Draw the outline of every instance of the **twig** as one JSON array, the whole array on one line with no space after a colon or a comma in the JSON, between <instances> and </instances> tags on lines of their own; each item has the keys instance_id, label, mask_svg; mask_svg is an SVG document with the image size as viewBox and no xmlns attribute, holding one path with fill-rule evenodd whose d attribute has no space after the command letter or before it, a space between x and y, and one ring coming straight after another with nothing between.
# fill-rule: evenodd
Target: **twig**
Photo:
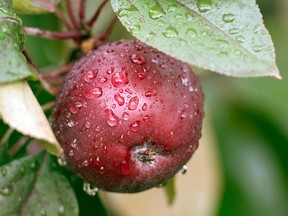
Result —
<instances>
[{"instance_id":1,"label":"twig","mask_svg":"<svg viewBox=\"0 0 288 216\"><path fill-rule=\"evenodd\" d=\"M61 10L60 10L51 3L47 1L46 4L50 6L52 12L53 11L54 11L57 17L62 20L65 25L67 29L72 30L73 28L73 27L69 22Z\"/></svg>"},{"instance_id":2,"label":"twig","mask_svg":"<svg viewBox=\"0 0 288 216\"><path fill-rule=\"evenodd\" d=\"M81 21L85 19L86 4L86 0L81 0L80 3L79 9L78 14L79 12L79 17Z\"/></svg>"},{"instance_id":3,"label":"twig","mask_svg":"<svg viewBox=\"0 0 288 216\"><path fill-rule=\"evenodd\" d=\"M23 50L23 53L27 60L30 65L34 68L37 73L39 79L42 85L46 91L53 95L54 95L58 94L59 90L54 87L48 82L46 81L44 76L42 72L40 70L34 63L29 55L26 50Z\"/></svg>"},{"instance_id":4,"label":"twig","mask_svg":"<svg viewBox=\"0 0 288 216\"><path fill-rule=\"evenodd\" d=\"M97 9L95 13L91 18L88 22L87 20L87 26L92 27L94 23L97 19L99 16L102 9L108 1L109 0L103 0Z\"/></svg>"},{"instance_id":5,"label":"twig","mask_svg":"<svg viewBox=\"0 0 288 216\"><path fill-rule=\"evenodd\" d=\"M45 111L53 107L55 103L54 101L51 101L47 103L42 105L41 108L42 106L43 111Z\"/></svg>"},{"instance_id":6,"label":"twig","mask_svg":"<svg viewBox=\"0 0 288 216\"><path fill-rule=\"evenodd\" d=\"M114 16L114 18L112 20L104 33L105 34L102 34L99 38L99 40L104 42L105 41L107 40L111 33L115 25L118 20L117 16Z\"/></svg>"},{"instance_id":7,"label":"twig","mask_svg":"<svg viewBox=\"0 0 288 216\"><path fill-rule=\"evenodd\" d=\"M11 134L13 133L14 129L11 128L7 129L7 130L2 137L2 139L0 141L0 150L4 144L8 141Z\"/></svg>"},{"instance_id":8,"label":"twig","mask_svg":"<svg viewBox=\"0 0 288 216\"><path fill-rule=\"evenodd\" d=\"M70 71L70 70L74 64L76 62L72 61L74 62L71 62L61 67L56 69L50 73L44 76L49 77L58 77L64 73L68 71Z\"/></svg>"},{"instance_id":9,"label":"twig","mask_svg":"<svg viewBox=\"0 0 288 216\"><path fill-rule=\"evenodd\" d=\"M69 17L72 24L74 28L74 29L78 29L79 25L78 26L78 21L77 21L74 13L73 6L71 2L71 0L66 0L66 4L68 12Z\"/></svg>"},{"instance_id":10,"label":"twig","mask_svg":"<svg viewBox=\"0 0 288 216\"><path fill-rule=\"evenodd\" d=\"M44 30L36 28L28 27L24 27L24 33L28 35L35 35L40 36L45 38L54 39L72 39L79 38L82 36L81 32L77 31L60 32L56 32L47 30Z\"/></svg>"}]
</instances>

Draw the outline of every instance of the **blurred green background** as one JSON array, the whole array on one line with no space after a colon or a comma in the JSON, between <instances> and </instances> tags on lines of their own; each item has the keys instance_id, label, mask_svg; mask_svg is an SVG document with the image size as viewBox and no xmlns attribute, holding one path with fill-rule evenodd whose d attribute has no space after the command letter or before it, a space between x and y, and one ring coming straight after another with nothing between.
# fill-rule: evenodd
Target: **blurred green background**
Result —
<instances>
[{"instance_id":1,"label":"blurred green background","mask_svg":"<svg viewBox=\"0 0 288 216\"><path fill-rule=\"evenodd\" d=\"M269 1L265 0L256 0L263 15L265 24L271 35L275 46L277 61L283 80L277 80L273 78L253 78L247 79L227 77L208 72L200 73L201 79L206 97L206 112L210 119L223 173L223 191L219 201L219 207L215 215L232 216L283 216L288 215L288 114L287 104L288 80L288 59L287 55L288 45L288 0ZM27 37L27 48L36 63L43 68L62 65L67 60L69 44L62 42L32 37ZM97 196L93 198L87 196L82 190L82 183L76 181L74 185L80 205L81 215L106 215L107 211L101 204ZM53 30L61 28L54 15L40 15L38 16L21 16L25 26L33 26ZM95 34L100 35L104 30L113 16L111 9L108 5L95 26ZM131 37L118 22L110 39L110 41ZM88 1L91 11L100 1ZM40 93L39 99L43 104L46 99L40 98Z\"/></svg>"}]
</instances>

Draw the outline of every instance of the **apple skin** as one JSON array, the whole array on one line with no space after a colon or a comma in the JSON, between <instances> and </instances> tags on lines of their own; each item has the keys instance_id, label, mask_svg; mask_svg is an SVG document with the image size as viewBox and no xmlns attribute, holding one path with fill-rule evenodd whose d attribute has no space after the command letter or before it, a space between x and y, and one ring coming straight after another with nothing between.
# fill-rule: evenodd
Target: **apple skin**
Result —
<instances>
[{"instance_id":1,"label":"apple skin","mask_svg":"<svg viewBox=\"0 0 288 216\"><path fill-rule=\"evenodd\" d=\"M78 60L67 76L52 112L52 128L60 144L63 148L68 167L76 173L85 181L102 190L129 193L142 191L163 184L184 166L197 148L201 136L202 120L204 115L203 108L203 95L199 81L197 77L186 64L172 58L139 41L126 40L103 45Z\"/></svg>"}]
</instances>

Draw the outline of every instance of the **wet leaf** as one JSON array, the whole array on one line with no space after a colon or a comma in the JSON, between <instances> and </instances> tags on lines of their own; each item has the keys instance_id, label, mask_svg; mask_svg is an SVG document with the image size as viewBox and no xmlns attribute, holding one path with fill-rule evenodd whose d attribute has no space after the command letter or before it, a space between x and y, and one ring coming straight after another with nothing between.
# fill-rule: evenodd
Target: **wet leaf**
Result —
<instances>
[{"instance_id":1,"label":"wet leaf","mask_svg":"<svg viewBox=\"0 0 288 216\"><path fill-rule=\"evenodd\" d=\"M131 0L111 0L112 6L122 23L131 34L150 45L172 56L190 64L226 75L242 77L272 76L280 78L279 72L275 62L275 58L274 47L270 36L263 23L262 17L258 7L254 1L248 0L228 0L224 1L208 0L186 1L188 0L161 0L153 1L145 0L141 1Z\"/></svg>"},{"instance_id":2,"label":"wet leaf","mask_svg":"<svg viewBox=\"0 0 288 216\"><path fill-rule=\"evenodd\" d=\"M57 141L51 129L49 122L44 114L42 109L26 81L21 81L5 84L0 84L0 113L4 122L8 124L10 127L15 129L25 135L30 136L37 139L42 141L41 143L46 150L55 155L58 156L61 154L62 150Z\"/></svg>"},{"instance_id":3,"label":"wet leaf","mask_svg":"<svg viewBox=\"0 0 288 216\"><path fill-rule=\"evenodd\" d=\"M74 216L78 215L78 209L77 200L73 191L65 177L55 170L53 164L54 162L52 157L42 152L34 156L30 156L16 160L6 165L0 167L0 209L1 215L69 215Z\"/></svg>"},{"instance_id":4,"label":"wet leaf","mask_svg":"<svg viewBox=\"0 0 288 216\"><path fill-rule=\"evenodd\" d=\"M25 40L22 29L22 24L20 18L13 12L12 5L10 1L5 0L0 3L0 66L0 83L9 82L26 78L31 78L35 79L36 77L34 70L28 66L27 62L22 52L23 47Z\"/></svg>"},{"instance_id":5,"label":"wet leaf","mask_svg":"<svg viewBox=\"0 0 288 216\"><path fill-rule=\"evenodd\" d=\"M54 6L58 4L61 1L59 0L13 0L13 6L15 10L17 13L28 14L39 14L51 12L54 12Z\"/></svg>"}]
</instances>

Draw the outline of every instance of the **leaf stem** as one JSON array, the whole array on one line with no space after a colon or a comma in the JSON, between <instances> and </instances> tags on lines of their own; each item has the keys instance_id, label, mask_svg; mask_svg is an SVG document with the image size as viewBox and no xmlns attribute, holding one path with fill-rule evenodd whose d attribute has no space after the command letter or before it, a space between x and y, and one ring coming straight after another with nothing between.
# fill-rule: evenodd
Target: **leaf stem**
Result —
<instances>
[{"instance_id":1,"label":"leaf stem","mask_svg":"<svg viewBox=\"0 0 288 216\"><path fill-rule=\"evenodd\" d=\"M88 27L92 27L95 22L99 16L101 11L105 5L108 1L109 0L103 0L97 9L95 13L91 18L88 22L87 20L87 25Z\"/></svg>"},{"instance_id":2,"label":"leaf stem","mask_svg":"<svg viewBox=\"0 0 288 216\"><path fill-rule=\"evenodd\" d=\"M45 38L54 39L71 39L80 38L82 35L83 34L79 31L75 31L61 32L57 32L53 31L45 30L40 29L31 27L24 27L24 33L28 35L35 35L40 36Z\"/></svg>"},{"instance_id":3,"label":"leaf stem","mask_svg":"<svg viewBox=\"0 0 288 216\"><path fill-rule=\"evenodd\" d=\"M104 33L105 34L102 34L99 38L99 40L103 42L107 40L109 37L115 25L118 20L117 16L114 16L112 20Z\"/></svg>"},{"instance_id":4,"label":"leaf stem","mask_svg":"<svg viewBox=\"0 0 288 216\"><path fill-rule=\"evenodd\" d=\"M81 0L80 3L79 9L78 14L79 12L79 17L81 21L85 19L86 5L86 0Z\"/></svg>"},{"instance_id":5,"label":"leaf stem","mask_svg":"<svg viewBox=\"0 0 288 216\"><path fill-rule=\"evenodd\" d=\"M59 92L59 90L51 85L50 83L46 81L45 77L38 67L36 66L29 55L26 50L23 50L23 53L26 58L28 62L35 70L37 74L40 81L40 82L46 91L53 95L57 95Z\"/></svg>"},{"instance_id":6,"label":"leaf stem","mask_svg":"<svg viewBox=\"0 0 288 216\"><path fill-rule=\"evenodd\" d=\"M76 19L74 12L73 7L71 0L66 0L66 5L68 12L69 17L72 24L74 28L74 29L78 29L79 25L79 23Z\"/></svg>"},{"instance_id":7,"label":"leaf stem","mask_svg":"<svg viewBox=\"0 0 288 216\"><path fill-rule=\"evenodd\" d=\"M0 149L2 149L2 147L9 139L9 138L13 132L15 130L11 128L8 128L7 130L2 137L2 139L0 141Z\"/></svg>"}]
</instances>

